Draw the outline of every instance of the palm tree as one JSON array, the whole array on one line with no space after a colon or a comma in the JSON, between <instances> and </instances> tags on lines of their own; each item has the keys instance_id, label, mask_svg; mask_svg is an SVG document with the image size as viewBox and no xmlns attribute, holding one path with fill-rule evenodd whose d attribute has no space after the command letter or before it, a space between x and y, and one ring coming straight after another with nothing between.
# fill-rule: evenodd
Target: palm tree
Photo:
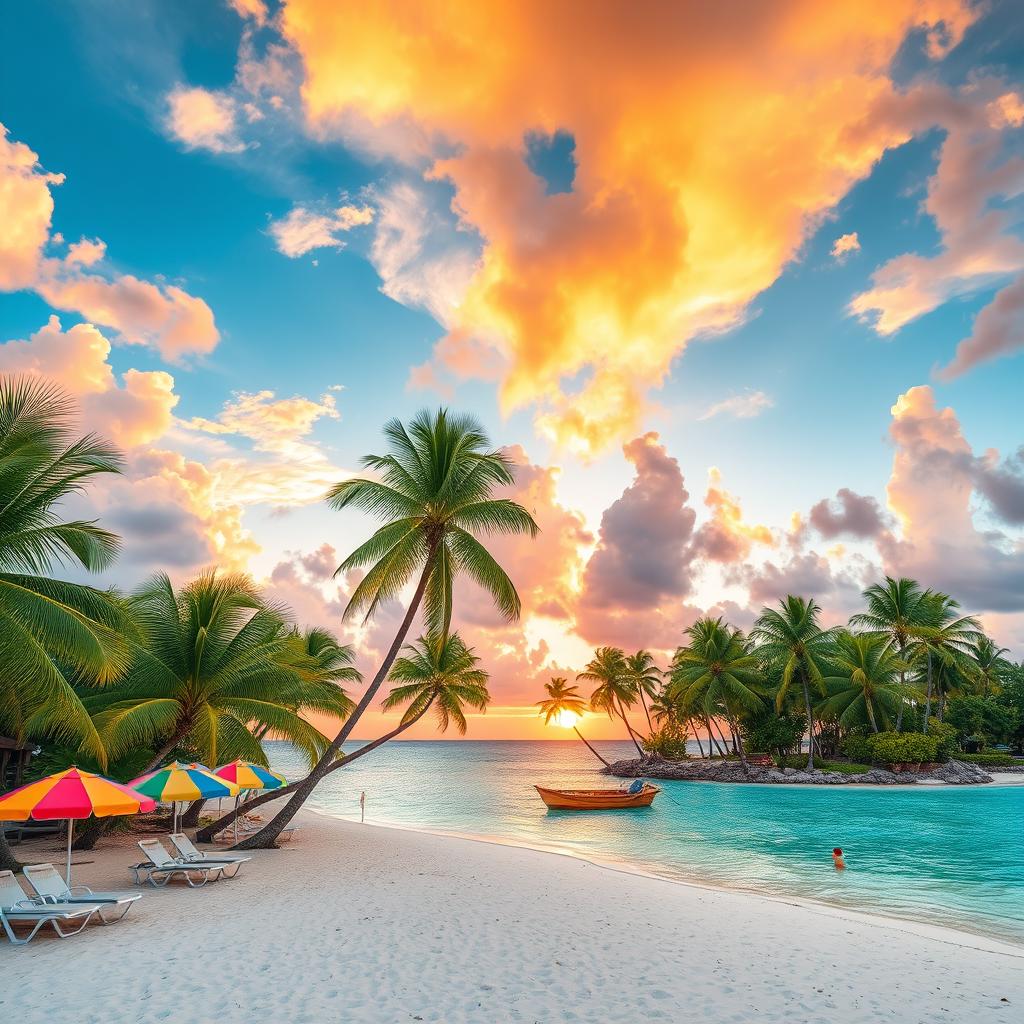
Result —
<instances>
[{"instance_id":1,"label":"palm tree","mask_svg":"<svg viewBox=\"0 0 1024 1024\"><path fill-rule=\"evenodd\" d=\"M508 620L518 619L521 601L509 577L478 538L476 534L537 534L538 528L530 514L514 500L493 497L496 489L514 483L513 464L505 453L492 449L486 434L473 418L452 416L442 409L433 415L421 411L407 428L397 420L388 421L384 429L390 451L384 455L367 455L360 461L380 478L354 478L335 485L327 495L328 504L335 509L357 508L385 520L385 524L345 559L336 572L371 566L352 594L345 611L346 619L361 610L368 620L382 603L395 598L418 575L416 586L396 636L363 696L325 752L285 806L263 829L239 845L246 849L270 847L322 778L328 773L342 746L388 676L422 602L428 631L445 634L450 630L453 579L463 572L482 586Z\"/></svg>"},{"instance_id":2,"label":"palm tree","mask_svg":"<svg viewBox=\"0 0 1024 1024\"><path fill-rule=\"evenodd\" d=\"M973 661L972 676L982 695L986 697L991 693L998 694L1001 690L1004 676L1014 667L1004 656L1009 653L1009 649L998 647L992 639L981 633L975 640L969 653Z\"/></svg>"},{"instance_id":3,"label":"palm tree","mask_svg":"<svg viewBox=\"0 0 1024 1024\"><path fill-rule=\"evenodd\" d=\"M626 727L629 736L641 757L644 752L628 719L626 709L636 704L639 686L636 679L630 671L623 651L617 648L601 647L596 650L594 656L581 673L577 673L577 680L583 679L598 684L590 696L591 708L607 712L609 718L620 717Z\"/></svg>"},{"instance_id":4,"label":"palm tree","mask_svg":"<svg viewBox=\"0 0 1024 1024\"><path fill-rule=\"evenodd\" d=\"M352 657L321 632L304 637L287 628L282 609L268 605L247 576L206 571L178 592L165 574L156 576L133 596L132 605L146 638L123 682L85 700L108 750L114 758L142 746L154 751L146 770L153 770L177 750L209 764L237 757L266 764L260 737L270 732L287 739L304 752L312 765L328 744L328 739L301 716L305 710L344 718L353 705L336 680L359 678L348 665Z\"/></svg>"},{"instance_id":5,"label":"palm tree","mask_svg":"<svg viewBox=\"0 0 1024 1024\"><path fill-rule=\"evenodd\" d=\"M768 672L778 673L780 681L776 694L776 709L780 712L794 681L801 687L808 726L808 770L814 769L814 720L811 696L811 687L824 695L823 669L834 635L834 631L821 629L818 621L821 610L814 600L788 595L780 604L779 610L764 607L750 636L757 646L757 652Z\"/></svg>"},{"instance_id":6,"label":"palm tree","mask_svg":"<svg viewBox=\"0 0 1024 1024\"><path fill-rule=\"evenodd\" d=\"M393 688L381 705L386 710L408 704L400 724L407 729L433 708L439 731L444 733L452 722L461 736L466 734L467 728L464 705L484 712L490 700L487 684L488 673L478 667L480 659L465 644L458 633L449 635L429 634L403 649L409 653L395 660L389 679L402 684Z\"/></svg>"},{"instance_id":7,"label":"palm tree","mask_svg":"<svg viewBox=\"0 0 1024 1024\"><path fill-rule=\"evenodd\" d=\"M58 389L39 380L4 377L0 378L0 680L0 731L23 741L31 736L64 745L105 767L108 757L97 731L73 684L110 683L124 670L130 658L129 643L136 633L132 618L116 596L82 585L45 578L57 566L74 565L100 572L114 560L120 544L117 537L87 520L63 520L57 509L63 499L83 492L96 477L121 472L121 453L93 434L75 437L72 402ZM15 870L20 866L0 834L0 868Z\"/></svg>"},{"instance_id":8,"label":"palm tree","mask_svg":"<svg viewBox=\"0 0 1024 1024\"><path fill-rule=\"evenodd\" d=\"M895 641L877 634L854 634L842 631L836 634L830 659L831 667L824 681L830 695L820 705L821 713L835 717L843 728L851 728L866 722L874 734L879 732L879 720L888 728L908 698L918 695L899 681L906 667L895 648Z\"/></svg>"},{"instance_id":9,"label":"palm tree","mask_svg":"<svg viewBox=\"0 0 1024 1024\"><path fill-rule=\"evenodd\" d=\"M956 611L960 604L944 593L928 590L925 595L924 604L925 623L918 628L914 652L924 655L926 666L926 701L922 731L928 733L931 713L934 677L933 667L936 660L944 665L963 664L974 643L981 637L977 620L970 616L956 617Z\"/></svg>"},{"instance_id":10,"label":"palm tree","mask_svg":"<svg viewBox=\"0 0 1024 1024\"><path fill-rule=\"evenodd\" d=\"M566 713L575 716L572 728L580 739L595 756L607 766L609 762L586 740L575 723L585 713L587 706L576 686L570 686L564 677L553 677L549 683L544 684L544 688L548 695L546 699L537 702L539 713L544 716L545 724L549 724L553 718L557 719L561 714Z\"/></svg>"},{"instance_id":11,"label":"palm tree","mask_svg":"<svg viewBox=\"0 0 1024 1024\"><path fill-rule=\"evenodd\" d=\"M662 678L661 672L656 666L653 655L648 650L642 650L626 657L625 661L627 670L636 686L636 691L644 709L650 731L653 732L653 725L650 712L647 703L648 698L652 700L656 697Z\"/></svg>"},{"instance_id":12,"label":"palm tree","mask_svg":"<svg viewBox=\"0 0 1024 1024\"><path fill-rule=\"evenodd\" d=\"M908 578L896 579L886 576L884 584L872 584L862 594L868 605L868 611L851 617L850 624L890 638L894 643L899 657L904 666L900 673L900 685L905 687L909 648L927 626L931 610L929 592L925 590L915 581ZM902 706L897 714L896 725L898 731L902 726L903 710Z\"/></svg>"},{"instance_id":13,"label":"palm tree","mask_svg":"<svg viewBox=\"0 0 1024 1024\"><path fill-rule=\"evenodd\" d=\"M709 617L699 620L685 631L690 642L678 651L672 673L672 695L686 706L700 704L710 717L719 712L724 713L737 744L744 773L750 772L737 719L744 713L755 712L763 707L761 688L762 677L758 665L758 658L749 651L742 632L725 624L721 618L713 619Z\"/></svg>"}]
</instances>

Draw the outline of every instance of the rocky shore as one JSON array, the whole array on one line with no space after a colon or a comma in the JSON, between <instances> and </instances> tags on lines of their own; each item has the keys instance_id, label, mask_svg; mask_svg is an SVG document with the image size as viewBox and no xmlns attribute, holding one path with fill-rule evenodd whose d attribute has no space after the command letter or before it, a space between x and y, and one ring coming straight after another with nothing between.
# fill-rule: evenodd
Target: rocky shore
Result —
<instances>
[{"instance_id":1,"label":"rocky shore","mask_svg":"<svg viewBox=\"0 0 1024 1024\"><path fill-rule=\"evenodd\" d=\"M992 783L993 777L977 765L954 760L937 766L929 771L895 772L880 768L857 774L846 774L819 770L809 771L792 768L779 769L750 765L748 775L738 761L708 761L704 760L672 761L653 756L614 762L602 772L624 778L642 778L718 782L770 784L847 785L853 784L900 785L934 782L959 785Z\"/></svg>"}]
</instances>

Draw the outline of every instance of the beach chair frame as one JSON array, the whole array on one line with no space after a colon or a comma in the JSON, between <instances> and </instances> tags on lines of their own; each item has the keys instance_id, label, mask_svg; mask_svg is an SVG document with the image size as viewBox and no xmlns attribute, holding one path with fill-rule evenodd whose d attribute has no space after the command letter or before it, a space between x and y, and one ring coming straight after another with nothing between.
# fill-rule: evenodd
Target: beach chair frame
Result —
<instances>
[{"instance_id":1,"label":"beach chair frame","mask_svg":"<svg viewBox=\"0 0 1024 1024\"><path fill-rule=\"evenodd\" d=\"M104 925L122 920L136 902L142 898L142 893L114 892L95 893L90 887L83 885L68 887L65 880L51 863L24 866L22 873L38 899L46 903L95 904L100 907L98 921Z\"/></svg>"},{"instance_id":2,"label":"beach chair frame","mask_svg":"<svg viewBox=\"0 0 1024 1024\"><path fill-rule=\"evenodd\" d=\"M45 925L50 924L60 939L73 936L84 929L100 908L97 904L60 904L52 902L45 902L26 896L11 870L0 871L0 923L10 942L15 945L27 945ZM16 923L33 923L34 926L26 937L20 939L12 926ZM5 904L4 888L11 895L15 887L22 898ZM81 919L77 926L68 930L61 926Z\"/></svg>"},{"instance_id":3,"label":"beach chair frame","mask_svg":"<svg viewBox=\"0 0 1024 1024\"><path fill-rule=\"evenodd\" d=\"M144 862L129 866L137 884L149 883L155 887L165 887L173 877L181 875L191 888L199 888L211 881L215 881L224 876L224 865L214 865L194 863L187 863L174 859L158 840L142 840L137 843L149 859ZM164 858L160 862L155 859L157 855L156 850Z\"/></svg>"}]
</instances>

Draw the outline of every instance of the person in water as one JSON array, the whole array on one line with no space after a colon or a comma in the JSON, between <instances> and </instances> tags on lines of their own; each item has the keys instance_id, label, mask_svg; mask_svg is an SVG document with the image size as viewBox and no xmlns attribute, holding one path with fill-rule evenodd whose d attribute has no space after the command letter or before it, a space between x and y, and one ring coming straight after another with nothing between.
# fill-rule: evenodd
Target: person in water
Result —
<instances>
[{"instance_id":1,"label":"person in water","mask_svg":"<svg viewBox=\"0 0 1024 1024\"><path fill-rule=\"evenodd\" d=\"M833 851L833 858L834 866L837 871L845 870L846 866L843 857L843 852L841 848L836 847Z\"/></svg>"}]
</instances>

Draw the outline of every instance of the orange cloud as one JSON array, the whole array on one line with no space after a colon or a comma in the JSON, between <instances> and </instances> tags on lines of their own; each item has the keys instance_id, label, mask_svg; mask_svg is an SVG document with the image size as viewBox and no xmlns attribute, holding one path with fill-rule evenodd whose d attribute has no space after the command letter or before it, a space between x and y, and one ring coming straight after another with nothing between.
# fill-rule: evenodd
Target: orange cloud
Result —
<instances>
[{"instance_id":1,"label":"orange cloud","mask_svg":"<svg viewBox=\"0 0 1024 1024\"><path fill-rule=\"evenodd\" d=\"M861 247L857 232L850 232L837 237L830 251L830 253L837 262L842 262L852 253L859 251Z\"/></svg>"},{"instance_id":2,"label":"orange cloud","mask_svg":"<svg viewBox=\"0 0 1024 1024\"><path fill-rule=\"evenodd\" d=\"M233 98L227 94L198 87L189 87L178 85L167 96L168 111L166 125L171 135L190 149L206 149L218 153L238 152L245 148L237 133L237 107Z\"/></svg>"},{"instance_id":3,"label":"orange cloud","mask_svg":"<svg viewBox=\"0 0 1024 1024\"><path fill-rule=\"evenodd\" d=\"M301 206L296 206L284 217L272 223L269 229L279 251L290 258L296 258L318 248L329 247L340 248L345 244L339 236L355 227L371 224L373 217L373 209L366 206L359 207L346 204L327 214L320 214Z\"/></svg>"},{"instance_id":4,"label":"orange cloud","mask_svg":"<svg viewBox=\"0 0 1024 1024\"><path fill-rule=\"evenodd\" d=\"M704 502L711 511L711 518L699 528L694 541L695 549L702 557L719 562L737 562L747 559L754 544L773 546L775 542L771 531L767 526L744 523L741 502L721 486L721 472L715 467L711 467L708 474L709 482Z\"/></svg>"},{"instance_id":5,"label":"orange cloud","mask_svg":"<svg viewBox=\"0 0 1024 1024\"><path fill-rule=\"evenodd\" d=\"M742 320L751 301L772 283L826 214L887 148L908 138L887 126L853 136L848 132L880 98L894 93L889 66L913 28L924 29L929 56L939 56L956 44L978 9L959 0L910 0L865 6L861 0L822 4L809 0L772 4L654 5L641 17L623 4L555 5L497 0L453 13L445 2L348 8L323 0L289 0L281 13L282 32L304 61L303 100L310 125L318 135L379 136L386 151L398 125L415 144L402 155L413 164L436 155L428 176L451 183L458 220L483 241L480 260L445 325L494 349L503 361L501 396L505 410L536 403L546 433L587 453L634 431L644 413L646 392L662 381L689 338L722 330ZM551 194L524 159L527 133L571 132L578 167L572 192ZM563 385L580 375L575 394L564 395Z\"/></svg>"}]
</instances>

